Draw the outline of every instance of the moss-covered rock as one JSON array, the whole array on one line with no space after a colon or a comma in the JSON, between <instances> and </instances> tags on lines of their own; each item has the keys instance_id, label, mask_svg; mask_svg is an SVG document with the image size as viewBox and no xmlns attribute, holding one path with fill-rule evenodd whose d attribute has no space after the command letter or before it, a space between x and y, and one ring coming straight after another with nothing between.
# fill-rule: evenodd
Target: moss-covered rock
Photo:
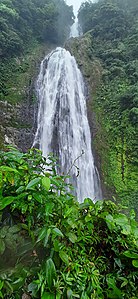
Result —
<instances>
[{"instance_id":1,"label":"moss-covered rock","mask_svg":"<svg viewBox=\"0 0 138 299\"><path fill-rule=\"evenodd\" d=\"M34 135L36 129L37 109L37 104L35 92L35 82L39 69L40 63L42 59L53 47L53 45L47 44L41 44L34 43L30 48L26 50L26 53L22 56L3 61L1 65L1 76L0 80L1 84L0 103L0 147L2 148L4 143L10 143L15 145L24 151L31 147L33 141Z\"/></svg>"}]
</instances>

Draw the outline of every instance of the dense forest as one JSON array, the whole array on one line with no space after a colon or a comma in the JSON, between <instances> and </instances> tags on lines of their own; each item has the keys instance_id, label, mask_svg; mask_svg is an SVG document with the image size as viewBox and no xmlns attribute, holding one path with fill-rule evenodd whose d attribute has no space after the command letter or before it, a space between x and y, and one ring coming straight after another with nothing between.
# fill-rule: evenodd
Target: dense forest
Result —
<instances>
[{"instance_id":1,"label":"dense forest","mask_svg":"<svg viewBox=\"0 0 138 299\"><path fill-rule=\"evenodd\" d=\"M137 150L138 106L138 17L138 2L134 0L126 0L122 1L118 0L105 1L101 0L96 3L89 1L82 4L78 14L79 22L84 33L88 32L90 40L88 57L90 61L97 59L99 60L102 68L102 81L99 88L96 91L96 96L92 95L97 117L97 120L101 127L97 141L97 149L101 154L101 161L104 180L108 186L112 189L111 193L117 193L124 202L137 210L138 202L137 160L138 154Z\"/></svg>"},{"instance_id":2,"label":"dense forest","mask_svg":"<svg viewBox=\"0 0 138 299\"><path fill-rule=\"evenodd\" d=\"M37 66L45 54L58 45L63 45L69 34L70 27L74 21L73 8L68 6L64 0L0 0L0 89L0 111L1 115L0 136L1 149L0 154L0 299L29 299L33 298L44 299L138 299L138 224L135 219L138 214L137 173L137 154L136 141L138 114L138 5L137 0L100 0L95 3L86 0L81 6L78 13L79 23L83 32L82 36L71 40L70 49L81 68L89 89L88 114L94 113L95 131L93 145L99 156L102 183L112 200L108 197L95 203L88 197L80 205L74 195L70 192L71 188L68 184L68 175L58 175L57 170L57 161L51 154L45 159L37 148L28 150L28 134L24 138L27 146L23 152L11 145L5 146L4 134L15 138L19 130L22 132L21 139L26 131L30 130L29 116L34 114L31 107L36 105L36 97L32 90L35 84L33 77L37 75ZM26 119L19 118L19 109L21 115L27 115Z\"/></svg>"},{"instance_id":3,"label":"dense forest","mask_svg":"<svg viewBox=\"0 0 138 299\"><path fill-rule=\"evenodd\" d=\"M66 5L64 0L26 0L22 1L14 0L0 0L0 31L1 29L0 38L0 57L9 57L13 56L18 55L22 52L31 40L35 39L42 42L49 41L60 44L66 39L69 33L70 27L72 25L74 17L73 12L73 8Z\"/></svg>"}]
</instances>

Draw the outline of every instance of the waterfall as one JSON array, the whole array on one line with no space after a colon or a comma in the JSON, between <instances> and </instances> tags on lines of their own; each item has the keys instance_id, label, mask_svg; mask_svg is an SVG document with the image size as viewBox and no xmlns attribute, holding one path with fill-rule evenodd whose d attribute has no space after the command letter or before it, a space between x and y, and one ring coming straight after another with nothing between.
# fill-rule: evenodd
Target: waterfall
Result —
<instances>
[{"instance_id":1,"label":"waterfall","mask_svg":"<svg viewBox=\"0 0 138 299\"><path fill-rule=\"evenodd\" d=\"M85 87L82 75L77 65L74 57L69 52L62 48L57 48L41 62L40 72L38 77L36 89L39 102L38 117L38 124L33 146L39 146L44 156L48 156L49 152L53 152L58 158L58 162L60 166L58 170L60 174L65 174L69 173L71 177L71 182L74 186L76 191L76 195L80 203L81 202L88 197L94 201L97 199L101 198L101 193L99 175L97 170L95 167L91 147L91 138L87 115L85 92Z\"/></svg>"},{"instance_id":2,"label":"waterfall","mask_svg":"<svg viewBox=\"0 0 138 299\"><path fill-rule=\"evenodd\" d=\"M78 37L79 35L79 27L78 20L76 20L76 23L75 21L71 27L70 34L70 38Z\"/></svg>"},{"instance_id":3,"label":"waterfall","mask_svg":"<svg viewBox=\"0 0 138 299\"><path fill-rule=\"evenodd\" d=\"M82 35L82 30L80 25L78 21L78 18L76 18L74 23L73 24L70 29L70 38L74 38L78 37Z\"/></svg>"}]
</instances>

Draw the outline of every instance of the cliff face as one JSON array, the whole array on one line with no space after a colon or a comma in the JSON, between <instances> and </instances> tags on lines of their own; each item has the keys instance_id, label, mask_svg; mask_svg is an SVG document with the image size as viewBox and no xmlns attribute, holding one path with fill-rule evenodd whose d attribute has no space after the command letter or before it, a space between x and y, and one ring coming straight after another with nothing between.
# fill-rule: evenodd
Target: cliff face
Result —
<instances>
[{"instance_id":1,"label":"cliff face","mask_svg":"<svg viewBox=\"0 0 138 299\"><path fill-rule=\"evenodd\" d=\"M0 128L1 144L1 148L4 143L9 144L16 146L20 149L24 151L26 151L29 147L30 149L33 140L35 125L35 121L36 107L37 107L36 103L32 103L30 99L30 98L24 100L24 102L17 104L11 104L6 101L1 101L0 104L0 115L1 123Z\"/></svg>"},{"instance_id":2,"label":"cliff face","mask_svg":"<svg viewBox=\"0 0 138 299\"><path fill-rule=\"evenodd\" d=\"M3 93L1 94L0 107L0 147L2 148L4 144L10 144L16 146L23 151L27 151L31 147L36 129L37 112L37 108L38 104L36 100L35 89L35 82L39 71L40 63L42 59L53 47L52 45L34 45L34 47L30 48L27 53L23 56L19 58L15 58L8 61L4 61L4 70L2 79L5 81Z\"/></svg>"}]
</instances>

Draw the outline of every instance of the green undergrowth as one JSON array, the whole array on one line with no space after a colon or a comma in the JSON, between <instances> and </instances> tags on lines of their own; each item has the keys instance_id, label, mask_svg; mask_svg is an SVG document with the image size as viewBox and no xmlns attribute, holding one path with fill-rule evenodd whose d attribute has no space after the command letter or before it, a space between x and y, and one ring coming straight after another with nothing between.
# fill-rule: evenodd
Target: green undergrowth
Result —
<instances>
[{"instance_id":1,"label":"green undergrowth","mask_svg":"<svg viewBox=\"0 0 138 299\"><path fill-rule=\"evenodd\" d=\"M56 162L52 155L44 159L39 150L33 149L24 154L13 148L9 148L4 152L0 152L0 217L1 221L0 232L0 298L9 299L31 298L52 299L70 298L93 299L111 298L138 299L138 225L135 219L135 212L132 210L129 216L125 208L110 201L98 201L94 204L91 199L87 198L83 203L79 204L74 196L68 191L69 187L66 182L67 176L59 176L56 172Z\"/></svg>"}]
</instances>

